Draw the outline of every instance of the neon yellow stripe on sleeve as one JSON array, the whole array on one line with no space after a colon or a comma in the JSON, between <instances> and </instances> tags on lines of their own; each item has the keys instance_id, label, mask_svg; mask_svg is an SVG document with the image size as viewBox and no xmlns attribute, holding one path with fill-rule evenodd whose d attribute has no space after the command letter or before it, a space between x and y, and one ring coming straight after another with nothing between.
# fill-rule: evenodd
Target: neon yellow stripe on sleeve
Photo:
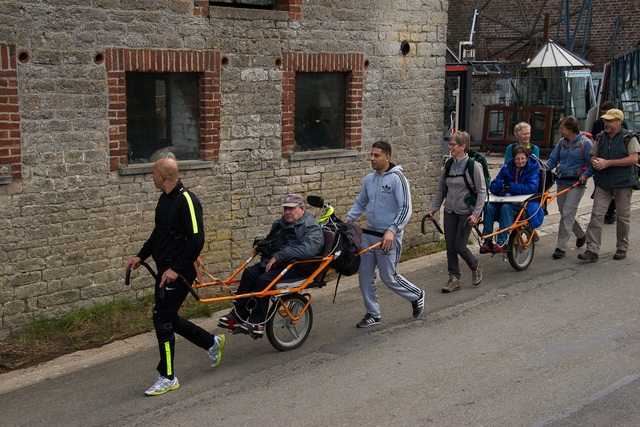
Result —
<instances>
[{"instance_id":1,"label":"neon yellow stripe on sleeve","mask_svg":"<svg viewBox=\"0 0 640 427\"><path fill-rule=\"evenodd\" d=\"M183 193L187 201L192 222L193 231L194 235L199 233L198 232L198 227L194 206L191 198L187 191L183 191Z\"/></svg>"}]
</instances>

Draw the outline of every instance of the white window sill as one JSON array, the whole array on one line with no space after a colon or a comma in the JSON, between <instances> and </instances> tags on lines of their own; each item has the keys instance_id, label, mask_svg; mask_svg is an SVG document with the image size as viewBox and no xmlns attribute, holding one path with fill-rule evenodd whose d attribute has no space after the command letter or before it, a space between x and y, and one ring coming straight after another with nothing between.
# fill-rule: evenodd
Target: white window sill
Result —
<instances>
[{"instance_id":1,"label":"white window sill","mask_svg":"<svg viewBox=\"0 0 640 427\"><path fill-rule=\"evenodd\" d=\"M152 172L154 163L146 163L142 164L133 164L122 167L118 170L119 174L124 176L126 175L147 174ZM188 170L211 169L213 166L213 162L209 161L191 160L187 160L183 161L178 161L179 169L181 171Z\"/></svg>"},{"instance_id":2,"label":"white window sill","mask_svg":"<svg viewBox=\"0 0 640 427\"><path fill-rule=\"evenodd\" d=\"M359 154L357 150L341 149L332 149L328 150L321 150L311 151L295 152L288 157L292 161L296 161L311 160L328 158L349 157L355 157Z\"/></svg>"}]
</instances>

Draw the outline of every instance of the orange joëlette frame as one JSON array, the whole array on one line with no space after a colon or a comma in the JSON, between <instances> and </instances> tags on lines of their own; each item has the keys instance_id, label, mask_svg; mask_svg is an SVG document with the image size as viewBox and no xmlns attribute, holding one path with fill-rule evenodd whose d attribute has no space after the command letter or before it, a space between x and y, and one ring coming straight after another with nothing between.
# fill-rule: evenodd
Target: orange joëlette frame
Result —
<instances>
[{"instance_id":1,"label":"orange jo\u00eblette frame","mask_svg":"<svg viewBox=\"0 0 640 427\"><path fill-rule=\"evenodd\" d=\"M539 199L541 200L540 204L543 206L551 202L560 195L565 193L578 186L580 182L577 182L571 186L553 195L549 195L550 191L549 189L540 195L535 195L524 202L522 207L516 217L513 224L506 228L495 231L490 234L481 236L481 239L487 239L506 231L511 231L527 225L529 223L528 219L521 219L526 209L525 210L527 203L533 200ZM526 242L520 237L523 248L527 248L535 236L531 234Z\"/></svg>"},{"instance_id":2,"label":"orange jo\u00eblette frame","mask_svg":"<svg viewBox=\"0 0 640 427\"><path fill-rule=\"evenodd\" d=\"M259 292L254 292L242 294L233 294L209 298L200 298L199 301L205 303L233 300L241 298L249 298L253 297L257 298L301 292L320 274L324 271L338 254L333 253L325 257L295 261L286 266L273 280L265 289ZM237 284L240 280L236 278L241 271L254 259L253 254L227 278L223 280L215 277L207 271L200 257L198 259L195 264L197 274L196 283L192 285L192 289L196 289L215 286L219 286L231 293L230 285ZM292 267L304 263L320 263L317 269L305 280L299 286L282 289L276 289L275 286L280 280ZM369 247L362 250L357 254L358 256L381 245L381 241ZM211 281L205 281L205 276Z\"/></svg>"}]
</instances>

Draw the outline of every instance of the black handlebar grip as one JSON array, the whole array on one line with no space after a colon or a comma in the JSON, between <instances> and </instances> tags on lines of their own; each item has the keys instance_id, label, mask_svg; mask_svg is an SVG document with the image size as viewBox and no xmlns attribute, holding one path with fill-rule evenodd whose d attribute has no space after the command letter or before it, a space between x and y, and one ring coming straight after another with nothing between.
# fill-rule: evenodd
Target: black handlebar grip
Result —
<instances>
[{"instance_id":1,"label":"black handlebar grip","mask_svg":"<svg viewBox=\"0 0 640 427\"><path fill-rule=\"evenodd\" d=\"M127 286L131 285L130 284L131 268L126 271L125 281L125 285Z\"/></svg>"},{"instance_id":2,"label":"black handlebar grip","mask_svg":"<svg viewBox=\"0 0 640 427\"><path fill-rule=\"evenodd\" d=\"M186 287L187 289L191 294L197 301L200 301L200 298L197 292L182 275L179 275L179 279L182 285Z\"/></svg>"}]
</instances>

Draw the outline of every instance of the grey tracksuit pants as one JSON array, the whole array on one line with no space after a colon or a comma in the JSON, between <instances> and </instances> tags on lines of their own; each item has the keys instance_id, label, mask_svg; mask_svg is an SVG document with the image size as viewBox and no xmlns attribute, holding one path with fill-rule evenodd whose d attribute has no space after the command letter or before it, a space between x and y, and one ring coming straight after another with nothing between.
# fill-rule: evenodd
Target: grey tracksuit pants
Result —
<instances>
[{"instance_id":1,"label":"grey tracksuit pants","mask_svg":"<svg viewBox=\"0 0 640 427\"><path fill-rule=\"evenodd\" d=\"M359 281L361 292L363 296L366 313L371 315L376 318L381 318L380 307L378 301L376 289L376 266L377 266L380 278L384 284L397 294L410 301L415 301L421 296L421 290L395 271L400 258L402 247L402 234L395 236L394 244L391 250L385 252L378 248L360 255L361 261L359 272ZM381 240L379 237L363 234L362 248L366 248Z\"/></svg>"}]
</instances>

